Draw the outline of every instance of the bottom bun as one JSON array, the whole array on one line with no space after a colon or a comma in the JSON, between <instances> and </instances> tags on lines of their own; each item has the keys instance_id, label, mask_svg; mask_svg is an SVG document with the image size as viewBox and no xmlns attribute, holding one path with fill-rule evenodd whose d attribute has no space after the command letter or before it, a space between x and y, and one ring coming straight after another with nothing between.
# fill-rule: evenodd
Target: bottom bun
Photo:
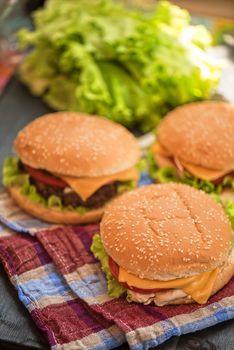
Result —
<instances>
[{"instance_id":1,"label":"bottom bun","mask_svg":"<svg viewBox=\"0 0 234 350\"><path fill-rule=\"evenodd\" d=\"M147 295L148 294L141 295L132 291L128 291L131 296L133 301L140 302L147 304L151 302L158 306L183 304L196 303L193 299L180 289L174 289L170 290L167 290L153 294ZM234 248L232 251L227 261L220 270L214 283L211 295L213 295L221 289L231 280L234 275Z\"/></svg>"},{"instance_id":2,"label":"bottom bun","mask_svg":"<svg viewBox=\"0 0 234 350\"><path fill-rule=\"evenodd\" d=\"M28 213L35 217L50 223L65 224L80 224L91 223L100 221L104 211L104 207L97 209L88 211L87 213L81 214L75 211L63 210L55 208L47 208L42 205L38 203L35 203L26 198L21 192L19 187L9 187L8 191L16 203L24 210Z\"/></svg>"}]
</instances>

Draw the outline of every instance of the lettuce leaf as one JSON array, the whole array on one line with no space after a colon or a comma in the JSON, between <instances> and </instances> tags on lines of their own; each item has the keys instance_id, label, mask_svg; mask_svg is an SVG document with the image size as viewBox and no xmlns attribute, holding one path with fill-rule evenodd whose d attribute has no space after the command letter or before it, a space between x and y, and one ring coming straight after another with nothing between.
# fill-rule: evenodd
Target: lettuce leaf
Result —
<instances>
[{"instance_id":1,"label":"lettuce leaf","mask_svg":"<svg viewBox=\"0 0 234 350\"><path fill-rule=\"evenodd\" d=\"M178 182L182 183L187 184L195 188L200 189L208 193L217 193L217 194L221 193L224 187L230 187L234 189L234 180L231 176L227 176L223 179L222 184L216 185L211 182L207 180L199 179L194 176L186 171L184 173L182 177L178 176L175 169L171 167L165 167L159 168L156 163L154 159L153 152L149 150L148 155L148 170L151 177L155 180L161 183L172 182Z\"/></svg>"},{"instance_id":2,"label":"lettuce leaf","mask_svg":"<svg viewBox=\"0 0 234 350\"><path fill-rule=\"evenodd\" d=\"M130 181L126 181L121 183L121 184L118 185L117 192L119 194L121 194L127 191L130 191L136 188L136 182L131 180Z\"/></svg>"},{"instance_id":3,"label":"lettuce leaf","mask_svg":"<svg viewBox=\"0 0 234 350\"><path fill-rule=\"evenodd\" d=\"M234 248L234 202L230 200L223 200L220 196L220 195L216 193L212 193L211 195L215 201L216 201L221 204L230 221L232 228L233 232L232 245Z\"/></svg>"},{"instance_id":4,"label":"lettuce leaf","mask_svg":"<svg viewBox=\"0 0 234 350\"><path fill-rule=\"evenodd\" d=\"M106 276L108 289L108 295L111 297L116 297L116 298L121 296L127 292L127 290L118 283L118 282L113 276L110 271L109 266L108 259L108 255L106 252L102 242L101 237L98 233L93 236L93 241L91 246L91 250L95 257L100 261L102 269Z\"/></svg>"},{"instance_id":5,"label":"lettuce leaf","mask_svg":"<svg viewBox=\"0 0 234 350\"><path fill-rule=\"evenodd\" d=\"M29 182L29 175L21 173L18 167L18 159L15 157L9 157L4 161L3 170L3 185L6 187L13 185L21 186L24 184Z\"/></svg>"},{"instance_id":6,"label":"lettuce leaf","mask_svg":"<svg viewBox=\"0 0 234 350\"><path fill-rule=\"evenodd\" d=\"M34 30L23 29L18 32L19 46L23 49L31 48L19 70L20 78L29 88L33 94L41 96L53 109L79 111L102 115L121 123L128 127L146 131L153 129L163 115L180 104L209 98L217 84L220 76L220 66L207 54L207 49L211 44L211 36L203 26L191 25L191 20L188 12L166 1L160 1L152 12L145 12L122 6L113 0L69 0L65 1L47 0L44 7L34 12Z\"/></svg>"},{"instance_id":7,"label":"lettuce leaf","mask_svg":"<svg viewBox=\"0 0 234 350\"><path fill-rule=\"evenodd\" d=\"M222 201L221 199L221 204L222 204L225 211L228 216L232 226L233 231L234 233L234 202L230 200L226 201ZM233 244L234 247L234 238L232 242Z\"/></svg>"}]
</instances>

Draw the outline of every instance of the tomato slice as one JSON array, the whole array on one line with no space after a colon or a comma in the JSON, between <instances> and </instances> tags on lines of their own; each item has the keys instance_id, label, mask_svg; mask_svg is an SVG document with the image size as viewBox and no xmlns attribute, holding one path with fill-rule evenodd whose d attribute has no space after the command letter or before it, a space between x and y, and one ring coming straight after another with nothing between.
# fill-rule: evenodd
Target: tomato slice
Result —
<instances>
[{"instance_id":1,"label":"tomato slice","mask_svg":"<svg viewBox=\"0 0 234 350\"><path fill-rule=\"evenodd\" d=\"M234 177L234 171L232 171L215 180L211 181L214 185L218 185L221 184L226 176Z\"/></svg>"},{"instance_id":2,"label":"tomato slice","mask_svg":"<svg viewBox=\"0 0 234 350\"><path fill-rule=\"evenodd\" d=\"M24 164L24 167L31 177L47 185L59 188L64 188L68 186L64 181L52 175L46 173L45 171L41 170L35 169L29 166Z\"/></svg>"},{"instance_id":3,"label":"tomato slice","mask_svg":"<svg viewBox=\"0 0 234 350\"><path fill-rule=\"evenodd\" d=\"M120 282L118 281L122 286L133 291L138 292L136 293L147 294L154 293L162 291L164 291L167 289L161 289L157 288L151 289L145 289L132 286L130 286L125 282ZM109 267L111 272L114 277L118 280L119 271L119 267L117 263L110 257L109 258Z\"/></svg>"},{"instance_id":4,"label":"tomato slice","mask_svg":"<svg viewBox=\"0 0 234 350\"><path fill-rule=\"evenodd\" d=\"M109 267L111 272L114 277L118 280L119 270L119 266L109 255Z\"/></svg>"}]
</instances>

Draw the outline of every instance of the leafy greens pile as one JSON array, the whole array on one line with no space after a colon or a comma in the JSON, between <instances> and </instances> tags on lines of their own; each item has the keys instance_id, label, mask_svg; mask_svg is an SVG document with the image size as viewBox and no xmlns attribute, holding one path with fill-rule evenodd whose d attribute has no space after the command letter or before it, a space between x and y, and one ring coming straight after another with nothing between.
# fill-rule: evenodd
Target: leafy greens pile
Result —
<instances>
[{"instance_id":1,"label":"leafy greens pile","mask_svg":"<svg viewBox=\"0 0 234 350\"><path fill-rule=\"evenodd\" d=\"M175 106L196 100L207 99L218 82L220 69L217 65L205 51L211 43L211 37L203 26L191 26L188 12L177 7L165 1L161 1L153 13L145 13L127 8L110 0L75 0L48 0L44 8L36 11L34 15L35 31L30 31L24 28L18 33L19 43L22 48L33 48L21 65L19 73L23 82L28 85L32 93L43 97L46 102L54 109L63 110L83 111L92 114L99 114L121 123L130 128L137 128L143 131L147 131L153 128L164 114Z\"/></svg>"}]
</instances>

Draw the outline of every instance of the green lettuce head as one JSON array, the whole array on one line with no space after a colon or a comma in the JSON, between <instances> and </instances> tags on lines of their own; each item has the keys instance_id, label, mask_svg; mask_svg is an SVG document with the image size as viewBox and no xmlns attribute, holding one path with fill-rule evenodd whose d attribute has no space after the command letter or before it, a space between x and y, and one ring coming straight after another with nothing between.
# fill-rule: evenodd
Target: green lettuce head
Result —
<instances>
[{"instance_id":1,"label":"green lettuce head","mask_svg":"<svg viewBox=\"0 0 234 350\"><path fill-rule=\"evenodd\" d=\"M32 93L41 97L53 108L59 110L78 111L105 116L126 126L144 131L152 130L162 117L170 110L179 105L198 100L208 99L217 85L221 71L220 66L207 52L212 40L211 35L204 26L191 24L189 13L167 1L160 1L151 12L138 11L111 0L68 0L64 1L47 0L44 7L33 12L34 30L23 28L18 33L19 48L30 49L19 69L19 77L29 88Z\"/></svg>"}]
</instances>

